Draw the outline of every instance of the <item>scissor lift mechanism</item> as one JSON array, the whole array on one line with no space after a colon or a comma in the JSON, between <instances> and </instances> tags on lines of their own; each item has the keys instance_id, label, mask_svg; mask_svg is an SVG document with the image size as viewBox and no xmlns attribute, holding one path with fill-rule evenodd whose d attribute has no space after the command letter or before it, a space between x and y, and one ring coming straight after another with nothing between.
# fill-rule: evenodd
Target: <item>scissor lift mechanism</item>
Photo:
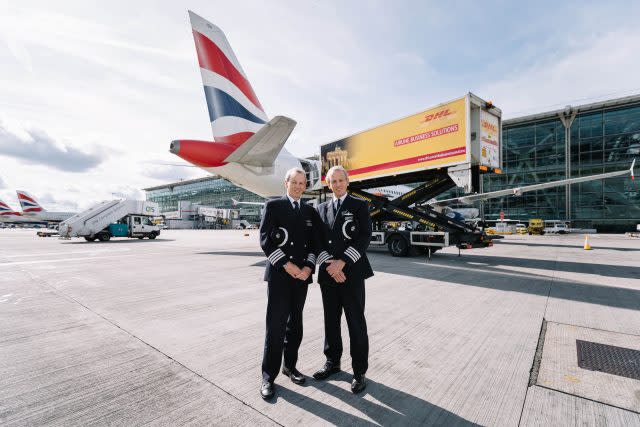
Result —
<instances>
[{"instance_id":1,"label":"scissor lift mechanism","mask_svg":"<svg viewBox=\"0 0 640 427\"><path fill-rule=\"evenodd\" d=\"M439 212L427 205L408 207L423 201L429 200L455 186L453 180L445 173L439 173L432 176L429 180L408 192L392 200L369 193L363 189L350 189L350 193L354 196L366 200L370 205L370 213L372 220L393 219L418 222L426 231L415 231L410 233L409 242L413 246L440 247L455 245L460 249L492 246L491 238L487 237L482 230L466 223L449 217ZM381 245L385 243L383 232L374 232L372 243Z\"/></svg>"}]
</instances>

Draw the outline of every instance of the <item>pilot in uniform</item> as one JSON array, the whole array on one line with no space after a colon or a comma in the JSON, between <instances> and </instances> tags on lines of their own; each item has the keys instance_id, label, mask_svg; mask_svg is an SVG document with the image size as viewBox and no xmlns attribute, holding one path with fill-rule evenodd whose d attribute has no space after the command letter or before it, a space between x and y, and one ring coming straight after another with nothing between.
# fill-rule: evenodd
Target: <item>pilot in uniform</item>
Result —
<instances>
[{"instance_id":1,"label":"pilot in uniform","mask_svg":"<svg viewBox=\"0 0 640 427\"><path fill-rule=\"evenodd\" d=\"M317 207L323 226L323 250L318 255L318 282L321 288L324 312L325 330L324 353L326 357L326 364L312 376L317 379L326 379L332 374L340 371L340 361L343 349L341 334L341 317L344 309L349 332L352 366L354 375L351 386L352 392L357 393L364 389L366 385L365 374L368 368L368 355L369 347L365 313L365 279L373 276L373 272L366 254L366 250L370 242L372 230L368 203L347 194L348 178L346 170L338 165L327 172L327 181L335 196ZM342 268L342 274L334 276L328 271L336 260Z\"/></svg>"},{"instance_id":2,"label":"pilot in uniform","mask_svg":"<svg viewBox=\"0 0 640 427\"><path fill-rule=\"evenodd\" d=\"M303 312L308 286L312 281L312 275L315 269L317 250L320 238L319 232L321 224L317 213L313 207L301 202L300 196L306 187L306 179L303 169L294 168L287 173L286 182L287 196L266 202L260 228L260 244L267 258L264 280L268 282L268 300L266 318L266 330L262 366L262 378L261 395L265 400L273 397L275 388L273 383L279 372L284 351L284 366L282 372L298 385L304 383L305 378L296 368L299 347L303 336Z\"/></svg>"}]
</instances>

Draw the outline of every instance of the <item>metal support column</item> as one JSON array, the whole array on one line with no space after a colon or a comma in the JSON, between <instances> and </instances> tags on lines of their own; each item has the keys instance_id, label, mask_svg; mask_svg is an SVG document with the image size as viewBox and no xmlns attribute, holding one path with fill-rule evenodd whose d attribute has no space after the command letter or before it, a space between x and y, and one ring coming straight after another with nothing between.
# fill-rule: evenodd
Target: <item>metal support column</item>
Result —
<instances>
[{"instance_id":1,"label":"metal support column","mask_svg":"<svg viewBox=\"0 0 640 427\"><path fill-rule=\"evenodd\" d=\"M569 105L567 105L563 112L557 113L565 129L565 179L571 179L571 126L577 114L578 110L573 108ZM565 211L566 209L565 217L566 221L571 221L571 185L565 185Z\"/></svg>"}]
</instances>

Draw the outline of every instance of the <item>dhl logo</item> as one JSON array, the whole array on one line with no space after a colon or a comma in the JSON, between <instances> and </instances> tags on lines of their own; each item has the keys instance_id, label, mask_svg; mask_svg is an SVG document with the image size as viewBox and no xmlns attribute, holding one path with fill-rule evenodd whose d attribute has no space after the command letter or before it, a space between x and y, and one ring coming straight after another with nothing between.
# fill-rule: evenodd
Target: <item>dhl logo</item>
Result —
<instances>
[{"instance_id":1,"label":"dhl logo","mask_svg":"<svg viewBox=\"0 0 640 427\"><path fill-rule=\"evenodd\" d=\"M443 110L442 110L435 113L426 115L423 120L422 123L428 122L433 120L440 119L453 114L453 112L451 112L448 108Z\"/></svg>"},{"instance_id":2,"label":"dhl logo","mask_svg":"<svg viewBox=\"0 0 640 427\"><path fill-rule=\"evenodd\" d=\"M483 120L481 126L482 124L482 127L492 132L497 132L497 127L496 125Z\"/></svg>"}]
</instances>

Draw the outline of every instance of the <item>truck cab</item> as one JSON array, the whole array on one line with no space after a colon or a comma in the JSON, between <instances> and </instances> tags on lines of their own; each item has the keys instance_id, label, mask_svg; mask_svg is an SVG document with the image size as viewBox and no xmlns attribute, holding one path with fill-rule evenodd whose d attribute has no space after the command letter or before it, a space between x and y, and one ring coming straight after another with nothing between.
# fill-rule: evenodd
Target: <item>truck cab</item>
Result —
<instances>
[{"instance_id":1,"label":"truck cab","mask_svg":"<svg viewBox=\"0 0 640 427\"><path fill-rule=\"evenodd\" d=\"M147 216L137 215L132 215L127 218L131 237L137 237L141 238L148 237L153 240L159 233L159 227L151 222L151 218Z\"/></svg>"}]
</instances>

